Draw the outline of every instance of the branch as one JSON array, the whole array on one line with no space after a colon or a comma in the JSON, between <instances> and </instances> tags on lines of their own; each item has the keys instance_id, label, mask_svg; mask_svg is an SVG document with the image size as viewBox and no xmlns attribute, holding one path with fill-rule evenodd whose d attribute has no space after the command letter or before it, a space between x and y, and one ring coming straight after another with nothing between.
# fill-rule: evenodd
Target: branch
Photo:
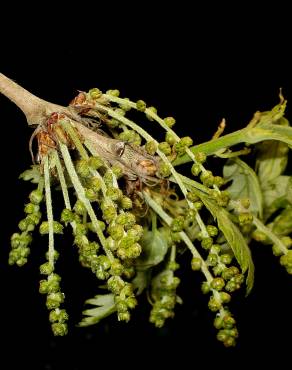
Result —
<instances>
[{"instance_id":1,"label":"branch","mask_svg":"<svg viewBox=\"0 0 292 370\"><path fill-rule=\"evenodd\" d=\"M54 112L63 113L72 118L76 120L78 116L69 108L48 102L35 96L1 73L0 74L0 92L8 98L18 106L22 111L25 115L28 123L28 125L37 125L41 124Z\"/></svg>"}]
</instances>

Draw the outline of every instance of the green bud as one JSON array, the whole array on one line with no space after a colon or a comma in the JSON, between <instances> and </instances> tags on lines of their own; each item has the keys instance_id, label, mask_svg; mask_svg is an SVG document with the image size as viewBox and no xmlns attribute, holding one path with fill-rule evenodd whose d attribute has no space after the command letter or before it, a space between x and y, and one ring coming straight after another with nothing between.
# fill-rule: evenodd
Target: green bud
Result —
<instances>
[{"instance_id":1,"label":"green bud","mask_svg":"<svg viewBox=\"0 0 292 370\"><path fill-rule=\"evenodd\" d=\"M147 111L146 116L148 120L153 121L153 118L148 114L151 113L157 114L157 109L155 107L151 106L148 108L147 107Z\"/></svg>"},{"instance_id":2,"label":"green bud","mask_svg":"<svg viewBox=\"0 0 292 370\"><path fill-rule=\"evenodd\" d=\"M116 307L119 314L126 312L128 312L128 307L126 302L124 301L126 300L120 300L116 303Z\"/></svg>"},{"instance_id":3,"label":"green bud","mask_svg":"<svg viewBox=\"0 0 292 370\"><path fill-rule=\"evenodd\" d=\"M292 250L288 250L286 254L280 257L280 264L285 267L287 268L291 268L292 266Z\"/></svg>"},{"instance_id":4,"label":"green bud","mask_svg":"<svg viewBox=\"0 0 292 370\"><path fill-rule=\"evenodd\" d=\"M34 213L39 212L40 208L41 207L37 204L29 203L25 205L24 212L28 214L30 214Z\"/></svg>"},{"instance_id":5,"label":"green bud","mask_svg":"<svg viewBox=\"0 0 292 370\"><path fill-rule=\"evenodd\" d=\"M249 213L241 213L238 215L238 219L239 223L241 226L252 223L253 219L253 215Z\"/></svg>"},{"instance_id":6,"label":"green bud","mask_svg":"<svg viewBox=\"0 0 292 370\"><path fill-rule=\"evenodd\" d=\"M46 305L49 310L59 308L60 304L63 303L64 299L64 294L60 292L56 292L58 293L52 293L47 296L47 298Z\"/></svg>"},{"instance_id":7,"label":"green bud","mask_svg":"<svg viewBox=\"0 0 292 370\"><path fill-rule=\"evenodd\" d=\"M285 245L285 247L289 249L292 245L292 238L288 236L284 236L280 238L281 242Z\"/></svg>"},{"instance_id":8,"label":"green bud","mask_svg":"<svg viewBox=\"0 0 292 370\"><path fill-rule=\"evenodd\" d=\"M131 105L129 103L129 99L127 98L122 99L124 100L123 103L121 103L119 104L120 108L126 112L130 110L131 110Z\"/></svg>"},{"instance_id":9,"label":"green bud","mask_svg":"<svg viewBox=\"0 0 292 370\"><path fill-rule=\"evenodd\" d=\"M128 297L126 300L127 307L130 309L134 309L137 305L137 303L138 303L136 298L134 297Z\"/></svg>"},{"instance_id":10,"label":"green bud","mask_svg":"<svg viewBox=\"0 0 292 370\"><path fill-rule=\"evenodd\" d=\"M159 165L159 169L158 172L160 177L165 177L163 178L170 176L171 174L171 170L168 164L167 164L163 162L162 161Z\"/></svg>"},{"instance_id":11,"label":"green bud","mask_svg":"<svg viewBox=\"0 0 292 370\"><path fill-rule=\"evenodd\" d=\"M67 335L68 331L68 329L67 324L63 323L53 323L52 326L52 331L55 337L56 336L62 336Z\"/></svg>"},{"instance_id":12,"label":"green bud","mask_svg":"<svg viewBox=\"0 0 292 370\"><path fill-rule=\"evenodd\" d=\"M206 249L204 250L208 250L212 247L213 243L213 239L210 237L205 237L207 238L203 238L201 242L202 248Z\"/></svg>"},{"instance_id":13,"label":"green bud","mask_svg":"<svg viewBox=\"0 0 292 370\"><path fill-rule=\"evenodd\" d=\"M107 223L110 223L114 221L117 216L116 214L116 210L114 206L111 206L107 207L107 208L103 210L103 217Z\"/></svg>"},{"instance_id":14,"label":"green bud","mask_svg":"<svg viewBox=\"0 0 292 370\"><path fill-rule=\"evenodd\" d=\"M87 212L86 209L85 205L84 204L81 200L78 199L75 204L73 208L73 209L76 213L77 214L82 216Z\"/></svg>"},{"instance_id":15,"label":"green bud","mask_svg":"<svg viewBox=\"0 0 292 370\"><path fill-rule=\"evenodd\" d=\"M113 165L111 169L114 175L117 179L121 178L123 175L123 169L118 165Z\"/></svg>"},{"instance_id":16,"label":"green bud","mask_svg":"<svg viewBox=\"0 0 292 370\"><path fill-rule=\"evenodd\" d=\"M216 236L218 235L218 231L217 227L212 225L208 225L206 228L208 233L211 237Z\"/></svg>"},{"instance_id":17,"label":"green bud","mask_svg":"<svg viewBox=\"0 0 292 370\"><path fill-rule=\"evenodd\" d=\"M88 162L88 161L82 159L78 161L77 162L75 167L78 175L83 178L87 178L90 177L91 173L90 168Z\"/></svg>"},{"instance_id":18,"label":"green bud","mask_svg":"<svg viewBox=\"0 0 292 370\"><path fill-rule=\"evenodd\" d=\"M172 127L173 127L176 121L173 117L167 117L163 119L165 120L164 121L167 126L171 128Z\"/></svg>"},{"instance_id":19,"label":"green bud","mask_svg":"<svg viewBox=\"0 0 292 370\"><path fill-rule=\"evenodd\" d=\"M112 89L108 90L107 89L106 94L109 95L116 97L119 97L120 93L120 91L116 89L114 89L110 90Z\"/></svg>"},{"instance_id":20,"label":"green bud","mask_svg":"<svg viewBox=\"0 0 292 370\"><path fill-rule=\"evenodd\" d=\"M56 322L63 323L67 321L69 317L66 311L67 310L61 309L54 309L56 310L52 310L49 315L49 321L52 323Z\"/></svg>"},{"instance_id":21,"label":"green bud","mask_svg":"<svg viewBox=\"0 0 292 370\"><path fill-rule=\"evenodd\" d=\"M231 280L229 280L226 285L225 288L225 289L227 292L231 292L231 293L239 289L240 289L240 285L235 282Z\"/></svg>"},{"instance_id":22,"label":"green bud","mask_svg":"<svg viewBox=\"0 0 292 370\"><path fill-rule=\"evenodd\" d=\"M226 304L230 302L231 301L231 297L230 294L229 294L225 292L220 292L220 296L222 303Z\"/></svg>"},{"instance_id":23,"label":"green bud","mask_svg":"<svg viewBox=\"0 0 292 370\"><path fill-rule=\"evenodd\" d=\"M76 224L75 234L76 236L85 235L87 234L87 226L83 224Z\"/></svg>"},{"instance_id":24,"label":"green bud","mask_svg":"<svg viewBox=\"0 0 292 370\"><path fill-rule=\"evenodd\" d=\"M222 177L218 176L214 176L214 185L215 185L219 188L224 185L225 181Z\"/></svg>"},{"instance_id":25,"label":"green bud","mask_svg":"<svg viewBox=\"0 0 292 370\"><path fill-rule=\"evenodd\" d=\"M39 229L40 234L43 235L48 234L49 232L49 225L47 221L43 221L40 226Z\"/></svg>"},{"instance_id":26,"label":"green bud","mask_svg":"<svg viewBox=\"0 0 292 370\"><path fill-rule=\"evenodd\" d=\"M39 288L39 292L42 294L47 294L48 292L48 288L49 284L47 280L41 280L40 283Z\"/></svg>"},{"instance_id":27,"label":"green bud","mask_svg":"<svg viewBox=\"0 0 292 370\"><path fill-rule=\"evenodd\" d=\"M109 234L112 238L114 240L121 240L123 238L124 234L124 229L122 225L116 224L111 224L107 229L107 230Z\"/></svg>"},{"instance_id":28,"label":"green bud","mask_svg":"<svg viewBox=\"0 0 292 370\"><path fill-rule=\"evenodd\" d=\"M222 276L224 279L225 280L229 280L236 275L239 274L239 269L237 267L233 266L232 266L228 268L223 271Z\"/></svg>"},{"instance_id":29,"label":"green bud","mask_svg":"<svg viewBox=\"0 0 292 370\"><path fill-rule=\"evenodd\" d=\"M101 97L102 96L102 92L97 88L93 88L88 91L90 92L88 92L91 99L95 100Z\"/></svg>"},{"instance_id":30,"label":"green bud","mask_svg":"<svg viewBox=\"0 0 292 370\"><path fill-rule=\"evenodd\" d=\"M141 255L142 249L142 248L140 244L139 243L135 243L129 247L128 252L128 256L126 257L131 258L135 258L139 257L140 253Z\"/></svg>"},{"instance_id":31,"label":"green bud","mask_svg":"<svg viewBox=\"0 0 292 370\"><path fill-rule=\"evenodd\" d=\"M205 162L207 157L206 158L206 154L203 152L198 152L194 154L194 155L196 162L200 163L201 164Z\"/></svg>"},{"instance_id":32,"label":"green bud","mask_svg":"<svg viewBox=\"0 0 292 370\"><path fill-rule=\"evenodd\" d=\"M126 230L130 229L131 227L135 225L136 221L135 215L132 213L128 212L124 212L124 213L118 215L116 219L116 223L124 226Z\"/></svg>"},{"instance_id":33,"label":"green bud","mask_svg":"<svg viewBox=\"0 0 292 370\"><path fill-rule=\"evenodd\" d=\"M161 142L160 144L159 142L158 149L166 155L170 155L171 153L171 149L170 145L166 142Z\"/></svg>"},{"instance_id":34,"label":"green bud","mask_svg":"<svg viewBox=\"0 0 292 370\"><path fill-rule=\"evenodd\" d=\"M86 190L85 188L85 195L88 200L92 202L97 200L98 196L96 192L91 188L87 188Z\"/></svg>"},{"instance_id":35,"label":"green bud","mask_svg":"<svg viewBox=\"0 0 292 370\"><path fill-rule=\"evenodd\" d=\"M196 201L195 203L194 201L194 208L198 211L202 209L203 205L204 204L200 201Z\"/></svg>"},{"instance_id":36,"label":"green bud","mask_svg":"<svg viewBox=\"0 0 292 370\"><path fill-rule=\"evenodd\" d=\"M115 259L113 262L112 260L111 267L110 271L111 275L115 275L119 276L123 273L124 269L123 265L121 263L118 259Z\"/></svg>"},{"instance_id":37,"label":"green bud","mask_svg":"<svg viewBox=\"0 0 292 370\"><path fill-rule=\"evenodd\" d=\"M87 165L93 170L97 170L102 167L104 166L104 162L100 157L96 156L91 156L88 160Z\"/></svg>"},{"instance_id":38,"label":"green bud","mask_svg":"<svg viewBox=\"0 0 292 370\"><path fill-rule=\"evenodd\" d=\"M167 132L165 136L165 141L171 146L173 146L177 141L177 140L174 135L169 132Z\"/></svg>"},{"instance_id":39,"label":"green bud","mask_svg":"<svg viewBox=\"0 0 292 370\"><path fill-rule=\"evenodd\" d=\"M130 319L130 313L128 312L121 312L123 313L118 313L118 319L119 321L123 321L128 322Z\"/></svg>"},{"instance_id":40,"label":"green bud","mask_svg":"<svg viewBox=\"0 0 292 370\"><path fill-rule=\"evenodd\" d=\"M214 176L213 176L211 171L205 170L207 171L202 172L200 176L200 179L202 183L206 186L212 186L214 183Z\"/></svg>"},{"instance_id":41,"label":"green bud","mask_svg":"<svg viewBox=\"0 0 292 370\"><path fill-rule=\"evenodd\" d=\"M36 205L40 204L43 199L43 195L41 191L37 189L33 191L32 191L29 196L30 202Z\"/></svg>"},{"instance_id":42,"label":"green bud","mask_svg":"<svg viewBox=\"0 0 292 370\"><path fill-rule=\"evenodd\" d=\"M116 201L117 201L122 198L123 194L121 190L119 188L113 187L108 187L106 194L106 196L110 198L111 200Z\"/></svg>"},{"instance_id":43,"label":"green bud","mask_svg":"<svg viewBox=\"0 0 292 370\"><path fill-rule=\"evenodd\" d=\"M100 179L96 177L92 177L90 180L89 185L90 189L92 189L94 193L98 193L101 188L101 183Z\"/></svg>"},{"instance_id":44,"label":"green bud","mask_svg":"<svg viewBox=\"0 0 292 370\"><path fill-rule=\"evenodd\" d=\"M211 296L209 301L208 304L208 308L213 312L219 311L220 310L222 306L220 301L219 301L213 296Z\"/></svg>"},{"instance_id":45,"label":"green bud","mask_svg":"<svg viewBox=\"0 0 292 370\"><path fill-rule=\"evenodd\" d=\"M225 285L224 279L219 277L215 278L214 278L211 283L211 287L216 290L219 291L223 289Z\"/></svg>"},{"instance_id":46,"label":"green bud","mask_svg":"<svg viewBox=\"0 0 292 370\"><path fill-rule=\"evenodd\" d=\"M202 264L202 260L198 257L193 257L191 261L191 264L192 270L197 271L201 269Z\"/></svg>"},{"instance_id":47,"label":"green bud","mask_svg":"<svg viewBox=\"0 0 292 370\"><path fill-rule=\"evenodd\" d=\"M179 269L180 265L176 262L174 261L170 261L168 264L168 269L172 271L177 271L175 270Z\"/></svg>"},{"instance_id":48,"label":"green bud","mask_svg":"<svg viewBox=\"0 0 292 370\"><path fill-rule=\"evenodd\" d=\"M223 325L224 329L231 329L235 326L236 322L234 318L229 314L227 315L225 315L223 319ZM235 335L236 337L236 334Z\"/></svg>"},{"instance_id":49,"label":"green bud","mask_svg":"<svg viewBox=\"0 0 292 370\"><path fill-rule=\"evenodd\" d=\"M145 144L145 148L148 154L153 155L155 154L157 149L157 145L155 141L149 141L149 142Z\"/></svg>"},{"instance_id":50,"label":"green bud","mask_svg":"<svg viewBox=\"0 0 292 370\"><path fill-rule=\"evenodd\" d=\"M233 258L234 257L230 254L223 254L220 256L220 260L223 264L227 265L231 263Z\"/></svg>"},{"instance_id":51,"label":"green bud","mask_svg":"<svg viewBox=\"0 0 292 370\"><path fill-rule=\"evenodd\" d=\"M201 170L201 165L196 163L192 165L191 170L193 176L198 176L200 174Z\"/></svg>"},{"instance_id":52,"label":"green bud","mask_svg":"<svg viewBox=\"0 0 292 370\"><path fill-rule=\"evenodd\" d=\"M207 261L208 265L212 266L216 266L218 262L218 258L216 254L212 253L209 253L208 258L207 256Z\"/></svg>"},{"instance_id":53,"label":"green bud","mask_svg":"<svg viewBox=\"0 0 292 370\"><path fill-rule=\"evenodd\" d=\"M223 319L219 316L217 316L214 321L214 327L219 330L220 329L222 328L223 324Z\"/></svg>"},{"instance_id":54,"label":"green bud","mask_svg":"<svg viewBox=\"0 0 292 370\"><path fill-rule=\"evenodd\" d=\"M146 103L142 100L138 100L136 103L136 107L138 111L144 112L146 109Z\"/></svg>"},{"instance_id":55,"label":"green bud","mask_svg":"<svg viewBox=\"0 0 292 370\"><path fill-rule=\"evenodd\" d=\"M125 275L125 278L130 279L132 279L135 275L136 272L134 267L132 266L126 266L128 267L124 267L123 274L124 277Z\"/></svg>"},{"instance_id":56,"label":"green bud","mask_svg":"<svg viewBox=\"0 0 292 370\"><path fill-rule=\"evenodd\" d=\"M63 209L62 213L61 214L61 222L65 223L72 222L73 222L74 218L74 216L73 212L69 209Z\"/></svg>"},{"instance_id":57,"label":"green bud","mask_svg":"<svg viewBox=\"0 0 292 370\"><path fill-rule=\"evenodd\" d=\"M177 217L173 219L171 224L170 227L172 232L181 232L183 230L184 226L184 217L182 216L177 216Z\"/></svg>"},{"instance_id":58,"label":"green bud","mask_svg":"<svg viewBox=\"0 0 292 370\"><path fill-rule=\"evenodd\" d=\"M210 286L208 282L203 282L201 286L202 293L204 294L208 294L210 291Z\"/></svg>"},{"instance_id":59,"label":"green bud","mask_svg":"<svg viewBox=\"0 0 292 370\"><path fill-rule=\"evenodd\" d=\"M40 273L44 275L50 275L54 270L54 266L48 262L45 263L40 266Z\"/></svg>"},{"instance_id":60,"label":"green bud","mask_svg":"<svg viewBox=\"0 0 292 370\"><path fill-rule=\"evenodd\" d=\"M132 205L132 201L129 197L125 196L122 196L121 200L120 198L120 204L122 208L122 209L127 210L132 208L133 204Z\"/></svg>"},{"instance_id":61,"label":"green bud","mask_svg":"<svg viewBox=\"0 0 292 370\"><path fill-rule=\"evenodd\" d=\"M21 231L25 231L27 230L29 225L27 219L24 219L19 222L18 226Z\"/></svg>"},{"instance_id":62,"label":"green bud","mask_svg":"<svg viewBox=\"0 0 292 370\"><path fill-rule=\"evenodd\" d=\"M125 283L122 278L121 278L118 276L111 276L107 282L108 289L116 295L120 294L121 291L125 285Z\"/></svg>"}]
</instances>

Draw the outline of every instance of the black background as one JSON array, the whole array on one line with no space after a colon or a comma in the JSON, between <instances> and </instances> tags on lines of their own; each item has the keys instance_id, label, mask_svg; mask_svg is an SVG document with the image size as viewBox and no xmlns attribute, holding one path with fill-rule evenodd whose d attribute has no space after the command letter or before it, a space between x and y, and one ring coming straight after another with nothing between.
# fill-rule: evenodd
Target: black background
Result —
<instances>
[{"instance_id":1,"label":"black background","mask_svg":"<svg viewBox=\"0 0 292 370\"><path fill-rule=\"evenodd\" d=\"M90 11L84 11L74 17L54 13L48 22L39 17L31 25L33 30L28 31L29 21L24 18L15 35L8 40L4 31L0 64L2 72L35 94L47 100L66 105L78 91L97 86L102 90L118 87L123 95L135 100L141 98L157 107L162 116L171 115L176 116L178 133L192 136L196 143L209 139L223 116L227 121L227 133L244 127L256 110L268 110L278 102L278 93L280 86L288 100L287 116L291 119L292 88L290 47L286 39L290 31L287 22L283 20L284 10L276 10L269 15L248 10L246 17L240 8L234 9L232 15L218 13L212 6L204 11L184 8L165 9L162 14L141 4L141 12L126 18L117 10L114 18L110 11L100 12L94 17L89 16ZM60 266L64 271L64 289L71 319L69 335L65 338L54 338L50 332L44 298L38 294L38 265L42 263L47 241L38 237L34 243L29 263L21 269L7 266L10 236L16 229L31 185L19 182L18 175L30 165L28 142L31 133L21 112L4 97L0 95L1 149L1 235L0 266L1 298L0 307L2 351L10 362L10 368L17 364L34 369L86 369L104 366L156 366L158 362L166 366L179 361L182 368L204 362L206 366L216 363L217 367L249 363L254 356L263 362L275 359L281 363L289 354L289 343L292 330L291 317L291 279L281 267L269 248L254 244L252 249L256 267L255 288L249 297L235 296L231 307L238 321L240 336L236 349L224 349L216 339L216 332L212 326L213 316L206 307L207 301L199 291L200 279L187 271L183 274L180 292L185 304L177 309L176 319L168 322L164 329L156 330L148 322L148 308L141 302L129 324L122 324L111 318L98 326L80 330L73 325L79 321L84 300L95 293L95 278L79 267L76 254L67 237L59 239L59 249L62 253Z\"/></svg>"}]
</instances>

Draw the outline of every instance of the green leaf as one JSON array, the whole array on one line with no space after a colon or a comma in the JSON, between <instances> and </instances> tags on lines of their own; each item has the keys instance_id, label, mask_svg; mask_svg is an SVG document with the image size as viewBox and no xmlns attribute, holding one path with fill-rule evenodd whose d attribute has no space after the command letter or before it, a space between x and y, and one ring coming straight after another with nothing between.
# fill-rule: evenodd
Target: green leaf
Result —
<instances>
[{"instance_id":1,"label":"green leaf","mask_svg":"<svg viewBox=\"0 0 292 370\"><path fill-rule=\"evenodd\" d=\"M250 212L262 218L263 210L262 192L260 187L256 173L244 162L238 158L234 158L228 160L223 169L223 174L224 178L228 181L232 180L232 184L226 189L229 194L231 199L236 201L236 200L244 198L249 198L250 202Z\"/></svg>"},{"instance_id":2,"label":"green leaf","mask_svg":"<svg viewBox=\"0 0 292 370\"><path fill-rule=\"evenodd\" d=\"M39 183L40 179L43 177L40 171L40 166L38 165L33 165L32 164L31 169L25 171L19 175L19 179L23 179L25 181L30 181L33 183Z\"/></svg>"},{"instance_id":3,"label":"green leaf","mask_svg":"<svg viewBox=\"0 0 292 370\"><path fill-rule=\"evenodd\" d=\"M257 150L256 172L258 173L258 177L261 185L264 188L266 184L270 181L272 181L283 173L286 168L288 160L288 155L289 149L287 144L279 141L272 141L264 141L256 146ZM289 126L288 122L285 118L281 118L278 123L282 126Z\"/></svg>"},{"instance_id":4,"label":"green leaf","mask_svg":"<svg viewBox=\"0 0 292 370\"><path fill-rule=\"evenodd\" d=\"M148 285L149 284L150 276L150 270L138 270L135 277L132 281L133 287L135 291L136 289L136 295L140 295Z\"/></svg>"},{"instance_id":5,"label":"green leaf","mask_svg":"<svg viewBox=\"0 0 292 370\"><path fill-rule=\"evenodd\" d=\"M230 219L229 214L224 208L220 207L214 202L205 196L201 192L197 192L198 195L206 207L210 212L215 219L217 219L218 227L224 235L233 252L236 259L241 267L244 274L247 270L247 276L246 281L247 289L246 291L248 295L253 287L254 277L254 265L252 259L250 250L243 236L240 231L237 227Z\"/></svg>"},{"instance_id":6,"label":"green leaf","mask_svg":"<svg viewBox=\"0 0 292 370\"><path fill-rule=\"evenodd\" d=\"M266 220L276 211L281 208L285 208L288 204L292 204L292 178L289 176L279 176L273 180L268 182L265 186L265 188L262 193L263 193L264 213L264 219Z\"/></svg>"},{"instance_id":7,"label":"green leaf","mask_svg":"<svg viewBox=\"0 0 292 370\"><path fill-rule=\"evenodd\" d=\"M116 311L115 305L114 294L107 294L103 295L98 295L93 298L86 301L85 303L93 305L98 307L89 309L83 311L83 315L87 316L83 318L82 319L78 326L83 327L92 325L96 324L102 319L108 316L114 312Z\"/></svg>"},{"instance_id":8,"label":"green leaf","mask_svg":"<svg viewBox=\"0 0 292 370\"><path fill-rule=\"evenodd\" d=\"M140 257L136 260L135 264L140 270L147 269L160 263L164 258L167 252L168 248L168 244L166 239L163 234L158 229L154 229L156 230L148 231L144 232L142 239L140 241L142 248L142 253Z\"/></svg>"},{"instance_id":9,"label":"green leaf","mask_svg":"<svg viewBox=\"0 0 292 370\"><path fill-rule=\"evenodd\" d=\"M276 217L274 221L271 225L272 226L272 230L276 235L281 236L289 235L292 231L292 207L290 206L289 206L282 211L280 215Z\"/></svg>"}]
</instances>

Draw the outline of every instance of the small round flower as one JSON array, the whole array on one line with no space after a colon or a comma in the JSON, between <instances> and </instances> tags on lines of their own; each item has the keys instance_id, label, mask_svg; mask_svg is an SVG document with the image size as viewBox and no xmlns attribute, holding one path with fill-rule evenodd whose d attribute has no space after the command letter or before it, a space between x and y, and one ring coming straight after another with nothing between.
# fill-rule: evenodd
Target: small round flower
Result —
<instances>
[{"instance_id":1,"label":"small round flower","mask_svg":"<svg viewBox=\"0 0 292 370\"><path fill-rule=\"evenodd\" d=\"M207 225L207 227L206 228L208 233L211 237L219 235L218 234L218 230L216 226L211 225Z\"/></svg>"},{"instance_id":2,"label":"small round flower","mask_svg":"<svg viewBox=\"0 0 292 370\"><path fill-rule=\"evenodd\" d=\"M54 270L54 266L48 262L45 263L40 266L40 273L44 275L50 275Z\"/></svg>"},{"instance_id":3,"label":"small round flower","mask_svg":"<svg viewBox=\"0 0 292 370\"><path fill-rule=\"evenodd\" d=\"M46 305L49 310L59 308L60 304L63 303L64 299L64 294L60 292L56 292L58 293L54 293L48 294L47 298Z\"/></svg>"},{"instance_id":4,"label":"small round flower","mask_svg":"<svg viewBox=\"0 0 292 370\"><path fill-rule=\"evenodd\" d=\"M213 244L213 239L210 237L205 237L207 238L203 238L201 242L202 247L207 250L211 249L211 248Z\"/></svg>"},{"instance_id":5,"label":"small round flower","mask_svg":"<svg viewBox=\"0 0 292 370\"><path fill-rule=\"evenodd\" d=\"M157 109L155 107L151 106L148 108L147 107L147 112L149 113L146 113L146 116L148 120L153 121L153 119L149 114L150 113L157 114Z\"/></svg>"},{"instance_id":6,"label":"small round flower","mask_svg":"<svg viewBox=\"0 0 292 370\"><path fill-rule=\"evenodd\" d=\"M63 209L62 213L61 214L61 222L65 223L72 222L73 222L74 218L74 213L69 209Z\"/></svg>"},{"instance_id":7,"label":"small round flower","mask_svg":"<svg viewBox=\"0 0 292 370\"><path fill-rule=\"evenodd\" d=\"M121 277L117 276L111 276L107 282L107 285L110 291L114 293L116 295L120 294L121 290L124 288L125 284L124 280Z\"/></svg>"},{"instance_id":8,"label":"small round flower","mask_svg":"<svg viewBox=\"0 0 292 370\"><path fill-rule=\"evenodd\" d=\"M194 154L194 155L196 162L200 163L201 164L205 162L207 157L206 158L206 154L203 152L198 152Z\"/></svg>"},{"instance_id":9,"label":"small round flower","mask_svg":"<svg viewBox=\"0 0 292 370\"><path fill-rule=\"evenodd\" d=\"M219 311L222 306L220 301L218 300L213 296L211 296L209 301L208 304L208 308L213 312Z\"/></svg>"},{"instance_id":10,"label":"small round flower","mask_svg":"<svg viewBox=\"0 0 292 370\"><path fill-rule=\"evenodd\" d=\"M111 224L107 229L107 230L109 234L112 238L114 240L121 240L123 238L124 234L124 229L122 225L116 224Z\"/></svg>"},{"instance_id":11,"label":"small round flower","mask_svg":"<svg viewBox=\"0 0 292 370\"><path fill-rule=\"evenodd\" d=\"M145 148L148 154L153 155L155 154L157 149L157 145L155 141L150 141L145 144Z\"/></svg>"},{"instance_id":12,"label":"small round flower","mask_svg":"<svg viewBox=\"0 0 292 370\"><path fill-rule=\"evenodd\" d=\"M184 226L184 217L182 216L177 216L177 217L173 219L171 224L170 227L172 232L181 232L183 230Z\"/></svg>"},{"instance_id":13,"label":"small round flower","mask_svg":"<svg viewBox=\"0 0 292 370\"><path fill-rule=\"evenodd\" d=\"M117 179L121 178L123 175L123 169L118 165L113 165L111 169L114 175Z\"/></svg>"},{"instance_id":14,"label":"small round flower","mask_svg":"<svg viewBox=\"0 0 292 370\"><path fill-rule=\"evenodd\" d=\"M43 194L40 190L36 189L37 190L32 191L29 196L30 202L36 205L40 204L43 199Z\"/></svg>"},{"instance_id":15,"label":"small round flower","mask_svg":"<svg viewBox=\"0 0 292 370\"><path fill-rule=\"evenodd\" d=\"M207 170L205 170L205 171L201 173L200 178L201 182L206 186L212 186L214 183L214 177L211 171Z\"/></svg>"},{"instance_id":16,"label":"small round flower","mask_svg":"<svg viewBox=\"0 0 292 370\"><path fill-rule=\"evenodd\" d=\"M168 164L161 162L163 163L160 163L158 172L159 176L163 177L167 177L171 175L171 170Z\"/></svg>"},{"instance_id":17,"label":"small round flower","mask_svg":"<svg viewBox=\"0 0 292 370\"><path fill-rule=\"evenodd\" d=\"M120 204L122 208L122 209L127 210L131 209L133 206L132 201L129 197L125 196L121 196L123 197L120 200Z\"/></svg>"},{"instance_id":18,"label":"small round flower","mask_svg":"<svg viewBox=\"0 0 292 370\"><path fill-rule=\"evenodd\" d=\"M211 287L216 290L219 291L223 289L225 285L224 279L219 277L215 278L214 278L211 283Z\"/></svg>"},{"instance_id":19,"label":"small round flower","mask_svg":"<svg viewBox=\"0 0 292 370\"><path fill-rule=\"evenodd\" d=\"M59 323L53 323L52 326L52 331L55 337L56 336L63 336L67 334L68 333L68 329L67 324L57 322Z\"/></svg>"},{"instance_id":20,"label":"small round flower","mask_svg":"<svg viewBox=\"0 0 292 370\"><path fill-rule=\"evenodd\" d=\"M165 120L164 121L167 126L171 128L172 127L173 127L176 121L173 117L167 117L163 119Z\"/></svg>"},{"instance_id":21,"label":"small round flower","mask_svg":"<svg viewBox=\"0 0 292 370\"><path fill-rule=\"evenodd\" d=\"M117 89L109 89L111 90L107 90L106 93L108 95L110 95L115 97L119 97L120 93L121 92Z\"/></svg>"},{"instance_id":22,"label":"small round flower","mask_svg":"<svg viewBox=\"0 0 292 370\"><path fill-rule=\"evenodd\" d=\"M90 168L94 170L97 170L103 166L104 166L104 162L100 157L96 156L91 156L88 160L88 162L87 163Z\"/></svg>"},{"instance_id":23,"label":"small round flower","mask_svg":"<svg viewBox=\"0 0 292 370\"><path fill-rule=\"evenodd\" d=\"M208 294L210 291L210 286L208 282L203 282L201 286L202 293L204 294Z\"/></svg>"},{"instance_id":24,"label":"small round flower","mask_svg":"<svg viewBox=\"0 0 292 370\"><path fill-rule=\"evenodd\" d=\"M211 253L210 252L207 258L207 261L208 265L212 266L216 266L218 262L218 259L217 254Z\"/></svg>"},{"instance_id":25,"label":"small round flower","mask_svg":"<svg viewBox=\"0 0 292 370\"><path fill-rule=\"evenodd\" d=\"M146 109L146 104L143 100L139 100L136 102L136 106L137 110L142 111L140 112L144 112Z\"/></svg>"},{"instance_id":26,"label":"small round flower","mask_svg":"<svg viewBox=\"0 0 292 370\"><path fill-rule=\"evenodd\" d=\"M173 146L177 141L174 135L169 132L167 132L165 136L165 141L171 146Z\"/></svg>"},{"instance_id":27,"label":"small round flower","mask_svg":"<svg viewBox=\"0 0 292 370\"><path fill-rule=\"evenodd\" d=\"M170 155L171 153L171 149L170 145L166 142L161 142L160 144L159 142L158 149L166 155Z\"/></svg>"},{"instance_id":28,"label":"small round flower","mask_svg":"<svg viewBox=\"0 0 292 370\"><path fill-rule=\"evenodd\" d=\"M29 203L25 205L24 212L28 214L32 214L38 212L40 210L40 206L37 204Z\"/></svg>"},{"instance_id":29,"label":"small round flower","mask_svg":"<svg viewBox=\"0 0 292 370\"><path fill-rule=\"evenodd\" d=\"M197 176L199 175L201 171L201 167L200 164L194 163L196 164L193 164L191 168L191 172L193 176Z\"/></svg>"},{"instance_id":30,"label":"small round flower","mask_svg":"<svg viewBox=\"0 0 292 370\"><path fill-rule=\"evenodd\" d=\"M234 257L230 254L226 253L227 254L223 254L220 256L220 260L223 264L227 265L231 263L233 258Z\"/></svg>"},{"instance_id":31,"label":"small round flower","mask_svg":"<svg viewBox=\"0 0 292 370\"><path fill-rule=\"evenodd\" d=\"M122 198L123 194L121 190L119 188L113 187L108 187L107 189L106 196L110 198L111 200L116 201L117 201Z\"/></svg>"},{"instance_id":32,"label":"small round flower","mask_svg":"<svg viewBox=\"0 0 292 370\"><path fill-rule=\"evenodd\" d=\"M81 159L78 161L77 162L75 167L78 175L83 178L87 178L90 177L91 173L90 168L88 162L88 161Z\"/></svg>"},{"instance_id":33,"label":"small round flower","mask_svg":"<svg viewBox=\"0 0 292 370\"><path fill-rule=\"evenodd\" d=\"M97 88L93 88L91 89L90 89L88 93L91 99L95 100L101 97L102 96L102 92Z\"/></svg>"},{"instance_id":34,"label":"small round flower","mask_svg":"<svg viewBox=\"0 0 292 370\"><path fill-rule=\"evenodd\" d=\"M200 258L196 257L192 258L191 264L192 270L197 271L201 269L202 264L202 260Z\"/></svg>"}]
</instances>

